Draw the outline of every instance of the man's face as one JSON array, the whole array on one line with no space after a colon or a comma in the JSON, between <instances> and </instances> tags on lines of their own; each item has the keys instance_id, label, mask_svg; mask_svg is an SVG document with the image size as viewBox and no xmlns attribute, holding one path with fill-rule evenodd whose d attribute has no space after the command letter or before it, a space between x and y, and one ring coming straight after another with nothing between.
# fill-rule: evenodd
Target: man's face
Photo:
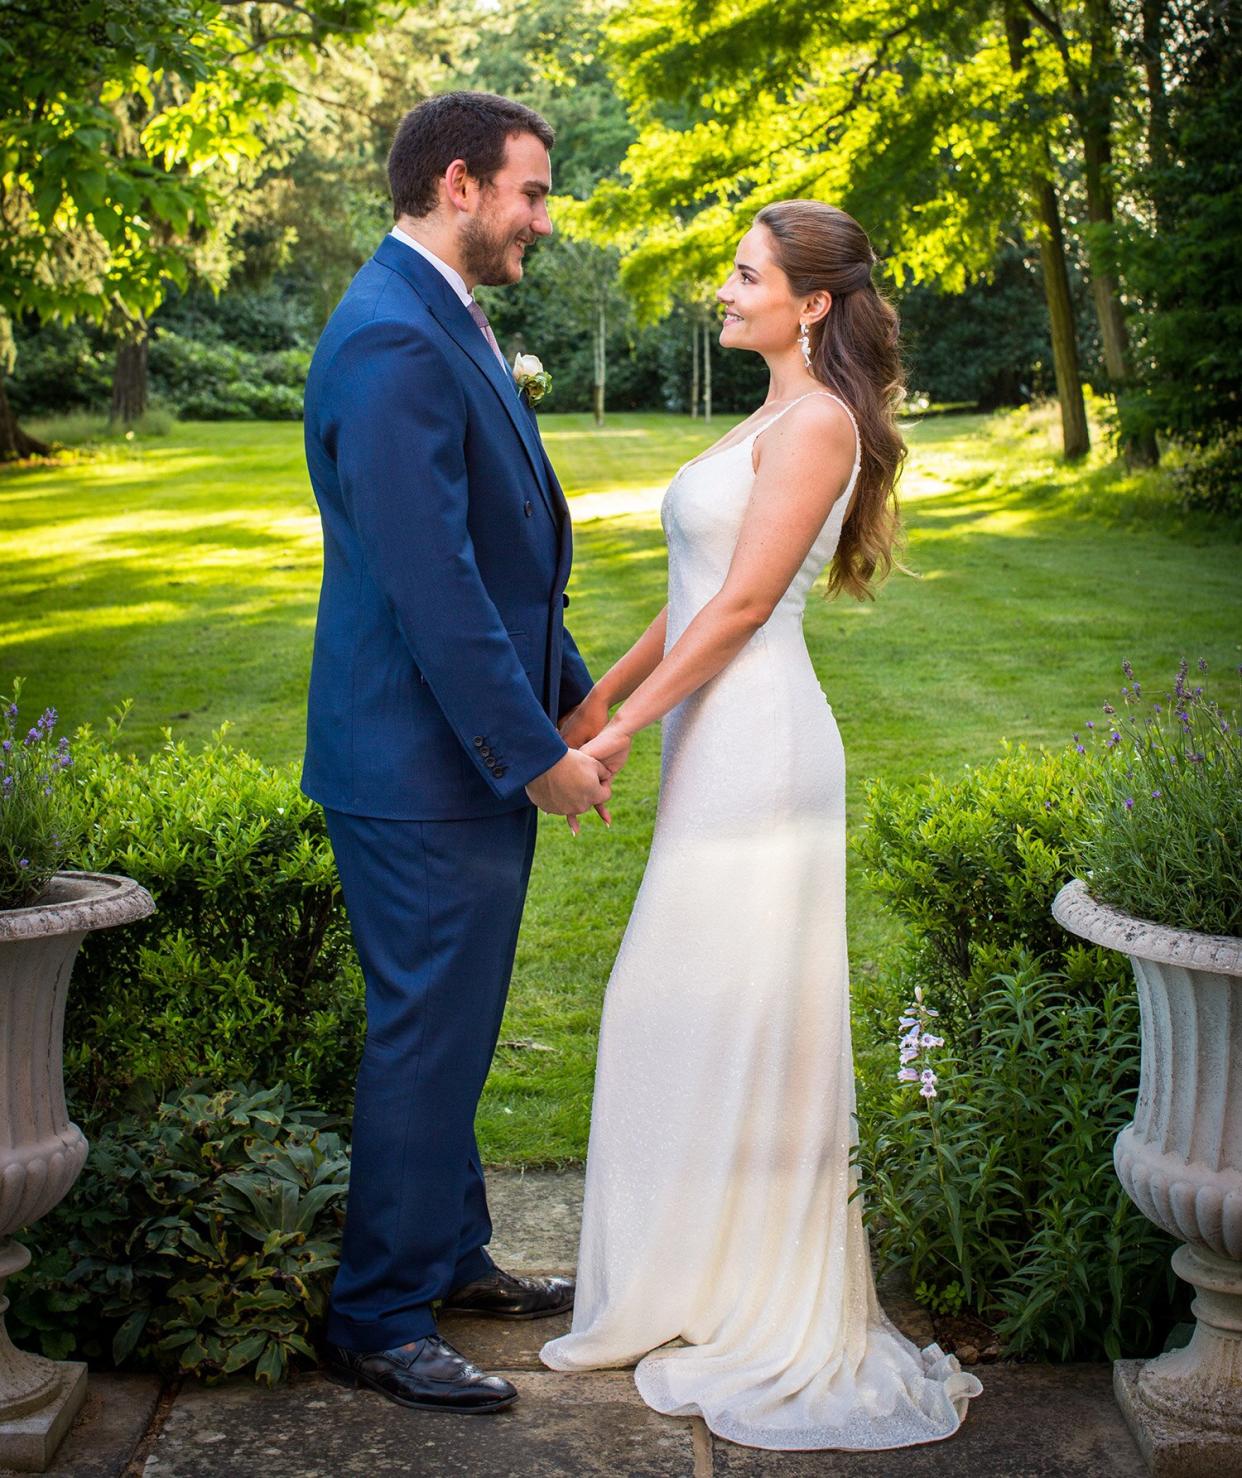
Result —
<instances>
[{"instance_id":1,"label":"man's face","mask_svg":"<svg viewBox=\"0 0 1242 1478\"><path fill-rule=\"evenodd\" d=\"M545 204L551 183L549 152L533 134L523 133L507 139L505 160L491 185L481 186L476 210L467 216L460 229L462 262L470 276L483 286L514 284L522 278L524 253L537 237L550 235L552 227Z\"/></svg>"}]
</instances>

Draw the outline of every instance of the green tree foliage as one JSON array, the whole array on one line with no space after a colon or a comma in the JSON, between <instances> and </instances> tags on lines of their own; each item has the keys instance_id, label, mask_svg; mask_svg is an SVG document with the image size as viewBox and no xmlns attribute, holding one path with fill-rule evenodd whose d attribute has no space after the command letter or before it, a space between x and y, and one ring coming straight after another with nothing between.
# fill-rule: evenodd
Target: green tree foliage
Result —
<instances>
[{"instance_id":1,"label":"green tree foliage","mask_svg":"<svg viewBox=\"0 0 1242 1478\"><path fill-rule=\"evenodd\" d=\"M185 285L190 247L218 234L222 183L263 152L264 131L288 94L287 65L331 36L360 34L377 18L378 0L281 0L259 5L226 0L54 0L35 8L0 0L0 318L10 359L8 321L22 314L43 320L80 317L141 321L159 305L170 281ZM0 387L0 456L29 450L14 426Z\"/></svg>"},{"instance_id":2,"label":"green tree foliage","mask_svg":"<svg viewBox=\"0 0 1242 1478\"><path fill-rule=\"evenodd\" d=\"M1224 436L1242 420L1242 361L1236 349L1242 337L1242 91L1242 3L1195 6L1197 26L1166 64L1170 73L1166 115L1158 121L1141 181L1154 206L1155 230L1131 229L1122 251L1130 277L1155 310L1144 322L1145 338L1140 347L1144 410L1157 431L1202 448ZM1242 453L1234 441L1233 481L1242 485Z\"/></svg>"}]
</instances>

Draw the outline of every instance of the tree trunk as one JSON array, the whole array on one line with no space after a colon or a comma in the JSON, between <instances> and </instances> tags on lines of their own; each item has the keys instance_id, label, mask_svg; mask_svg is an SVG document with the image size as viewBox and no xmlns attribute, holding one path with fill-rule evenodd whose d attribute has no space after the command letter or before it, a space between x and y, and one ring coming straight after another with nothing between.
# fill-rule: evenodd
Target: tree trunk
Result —
<instances>
[{"instance_id":1,"label":"tree trunk","mask_svg":"<svg viewBox=\"0 0 1242 1478\"><path fill-rule=\"evenodd\" d=\"M594 405L594 417L596 426L603 426L605 413L606 359L606 303L602 294L599 301L595 333L594 360L595 365L593 395Z\"/></svg>"},{"instance_id":2,"label":"tree trunk","mask_svg":"<svg viewBox=\"0 0 1242 1478\"><path fill-rule=\"evenodd\" d=\"M703 346L702 350L703 360L703 402L705 423L710 424L712 419L712 378L710 349L711 343L711 325L705 321L702 326Z\"/></svg>"},{"instance_id":3,"label":"tree trunk","mask_svg":"<svg viewBox=\"0 0 1242 1478\"><path fill-rule=\"evenodd\" d=\"M148 334L145 325L135 334L123 340L118 346L113 374L110 423L129 426L141 418L147 409L148 389Z\"/></svg>"},{"instance_id":4,"label":"tree trunk","mask_svg":"<svg viewBox=\"0 0 1242 1478\"><path fill-rule=\"evenodd\" d=\"M36 455L47 455L52 450L48 445L30 436L19 427L8 400L2 373L0 373L0 462Z\"/></svg>"},{"instance_id":5,"label":"tree trunk","mask_svg":"<svg viewBox=\"0 0 1242 1478\"><path fill-rule=\"evenodd\" d=\"M1048 315L1062 428L1063 452L1067 458L1079 458L1089 450L1090 440L1082 387L1073 308L1059 206L1047 143L1043 138L1040 151L1044 167L1035 171L1031 191L1036 208L1041 272ZM1033 91L1037 85L1035 62L1024 50L1030 31L1029 18L1006 4L1005 20L1011 69L1017 77L1029 71Z\"/></svg>"},{"instance_id":6,"label":"tree trunk","mask_svg":"<svg viewBox=\"0 0 1242 1478\"><path fill-rule=\"evenodd\" d=\"M1154 434L1127 424L1128 391L1133 379L1128 336L1113 259L1115 217L1111 175L1113 107L1117 83L1116 41L1109 0L1092 0L1088 8L1090 53L1087 87L1079 93L1077 111L1082 135L1092 299L1099 324L1106 368L1117 403L1122 454L1131 466L1155 466L1159 459Z\"/></svg>"},{"instance_id":7,"label":"tree trunk","mask_svg":"<svg viewBox=\"0 0 1242 1478\"><path fill-rule=\"evenodd\" d=\"M699 409L700 381L699 358L699 333L697 321L692 318L691 327L691 338L692 360L690 404L690 413L692 418L697 418Z\"/></svg>"},{"instance_id":8,"label":"tree trunk","mask_svg":"<svg viewBox=\"0 0 1242 1478\"><path fill-rule=\"evenodd\" d=\"M1081 457L1089 450L1090 440L1082 386L1074 315L1057 193L1051 179L1046 175L1034 183L1038 210L1041 272L1048 311L1055 373L1061 417L1064 456L1071 459Z\"/></svg>"}]
</instances>

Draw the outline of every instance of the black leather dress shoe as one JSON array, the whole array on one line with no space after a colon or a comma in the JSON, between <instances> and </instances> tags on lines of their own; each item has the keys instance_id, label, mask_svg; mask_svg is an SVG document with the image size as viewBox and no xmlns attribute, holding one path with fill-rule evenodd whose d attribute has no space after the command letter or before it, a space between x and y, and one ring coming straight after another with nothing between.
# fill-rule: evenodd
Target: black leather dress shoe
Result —
<instances>
[{"instance_id":1,"label":"black leather dress shoe","mask_svg":"<svg viewBox=\"0 0 1242 1478\"><path fill-rule=\"evenodd\" d=\"M519 1277L495 1268L483 1277L455 1291L441 1303L441 1310L486 1317L512 1319L533 1319L555 1315L573 1309L575 1290L575 1280L564 1277Z\"/></svg>"},{"instance_id":2,"label":"black leather dress shoe","mask_svg":"<svg viewBox=\"0 0 1242 1478\"><path fill-rule=\"evenodd\" d=\"M354 1352L329 1343L324 1352L328 1377L340 1384L376 1390L393 1401L410 1408L479 1415L503 1409L517 1399L518 1391L503 1378L482 1372L436 1334L397 1348L374 1352Z\"/></svg>"}]
</instances>

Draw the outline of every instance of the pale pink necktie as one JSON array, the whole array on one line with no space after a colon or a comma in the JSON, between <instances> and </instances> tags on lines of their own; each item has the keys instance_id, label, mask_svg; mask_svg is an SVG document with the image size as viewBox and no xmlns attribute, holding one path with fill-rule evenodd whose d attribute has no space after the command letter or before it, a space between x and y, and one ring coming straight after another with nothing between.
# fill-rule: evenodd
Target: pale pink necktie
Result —
<instances>
[{"instance_id":1,"label":"pale pink necktie","mask_svg":"<svg viewBox=\"0 0 1242 1478\"><path fill-rule=\"evenodd\" d=\"M508 375L509 369L487 317L483 310L475 300L471 299L466 305L468 311L478 326Z\"/></svg>"}]
</instances>

